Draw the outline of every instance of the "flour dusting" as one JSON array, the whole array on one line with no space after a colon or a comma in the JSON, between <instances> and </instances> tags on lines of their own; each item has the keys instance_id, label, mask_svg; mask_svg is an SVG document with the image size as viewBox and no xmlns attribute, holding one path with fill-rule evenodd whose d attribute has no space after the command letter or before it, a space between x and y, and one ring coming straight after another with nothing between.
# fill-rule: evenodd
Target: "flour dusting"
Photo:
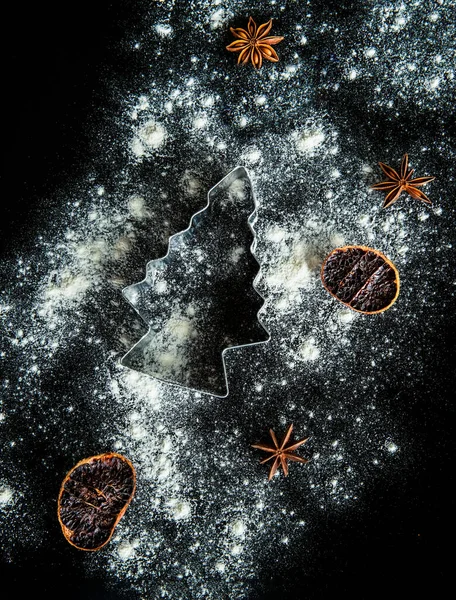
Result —
<instances>
[{"instance_id":1,"label":"flour dusting","mask_svg":"<svg viewBox=\"0 0 456 600\"><path fill-rule=\"evenodd\" d=\"M131 42L132 32L125 31L127 54L140 57L147 69L112 91L120 108L103 125L109 129L102 155L110 157L109 173L91 168L62 185L60 206L49 215L49 227L37 236L32 251L19 247L8 264L0 300L0 323L2 328L0 422L6 471L0 481L0 514L5 545L12 564L24 546L36 553L45 545L59 484L72 464L92 454L113 449L131 459L137 471L137 492L107 547L77 563L90 579L102 577L113 590L122 585L142 598L249 599L262 590L264 581L298 550L310 576L317 571L322 526L365 509L371 491L396 480L420 460L420 436L408 422L410 385L427 385L428 332L447 318L450 263L452 208L441 186L444 161L455 162L448 136L432 114L453 114L455 27L451 3L375 2L370 11L358 11L356 37L345 19L330 22L327 12L311 4L259 2L257 11L274 22L274 34L287 36L277 47L280 63L266 62L261 70L236 65L236 56L223 49L231 41L229 27L242 23L252 6L232 1L196 0L190 3L152 2L143 43ZM251 323L261 321L271 336L267 343L230 350L225 364L230 393L226 399L186 387L189 351L207 338L201 322L210 313L211 303L179 296L184 288L158 272L154 281L158 309L140 319L131 306L143 298L137 289L127 298L121 293L145 276L147 264L166 255L170 236L186 229L192 215L206 206L208 191L238 164L248 168L256 201L254 257L259 267L249 280L261 296ZM370 245L393 261L401 275L401 291L396 304L380 315L366 316L348 309L323 289L320 274L324 259L334 248L349 244ZM433 202L428 206L405 194L387 211L382 209L383 194L370 188L383 177L378 161L398 166L406 150L417 176L436 175L426 190ZM310 438L296 453L309 463L290 462L288 479L280 472L268 482L268 465L252 444L269 443L270 427L281 437L293 422L295 439ZM242 299L231 307L236 335L245 288L229 275L243 270L251 251L234 239L223 274ZM155 368L147 375L121 365L121 359L158 321L159 311L162 319L145 359ZM215 272L209 251L196 246L187 251L182 244L186 282L198 271L201 285L211 282ZM430 129L415 129L406 141L398 134L404 109L431 118ZM234 183L220 209L232 211L247 197L244 185ZM211 358L224 376L220 350ZM25 438L36 451L24 459ZM69 551L63 536L52 544ZM20 413L20 431L9 426ZM235 344L228 334L221 347ZM166 383L180 378L182 387Z\"/></svg>"}]
</instances>

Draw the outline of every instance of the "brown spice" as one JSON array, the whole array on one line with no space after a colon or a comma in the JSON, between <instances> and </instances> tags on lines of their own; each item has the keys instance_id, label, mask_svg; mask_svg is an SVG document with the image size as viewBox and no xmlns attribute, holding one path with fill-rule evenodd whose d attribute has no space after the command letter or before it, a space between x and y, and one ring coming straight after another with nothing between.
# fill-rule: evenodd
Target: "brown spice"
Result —
<instances>
[{"instance_id":1,"label":"brown spice","mask_svg":"<svg viewBox=\"0 0 456 600\"><path fill-rule=\"evenodd\" d=\"M408 170L408 154L404 154L401 163L400 175L393 168L379 161L380 167L387 176L389 180L372 185L372 189L388 192L384 201L383 208L389 207L397 201L402 191L404 191L414 198L421 200L427 204L431 204L429 198L418 188L427 184L435 179L435 177L422 177L411 179L414 169Z\"/></svg>"},{"instance_id":2,"label":"brown spice","mask_svg":"<svg viewBox=\"0 0 456 600\"><path fill-rule=\"evenodd\" d=\"M394 264L385 256L381 252L365 246L345 246L332 251L325 260L322 266L321 275L323 286L338 300L355 311L367 314L374 314L382 312L391 307L398 297L400 287L399 274Z\"/></svg>"},{"instance_id":3,"label":"brown spice","mask_svg":"<svg viewBox=\"0 0 456 600\"><path fill-rule=\"evenodd\" d=\"M295 456L293 453L297 448L306 442L309 438L304 439L289 446L286 446L293 430L293 424L291 424L288 429L284 437L280 446L273 430L269 430L274 445L273 447L264 445L256 444L252 445L252 447L262 450L271 454L270 456L260 462L260 464L263 464L274 458L274 461L271 467L268 478L269 482L275 474L280 465L281 466L286 477L288 474L288 469L287 460L304 463L310 462L302 457Z\"/></svg>"},{"instance_id":4,"label":"brown spice","mask_svg":"<svg viewBox=\"0 0 456 600\"><path fill-rule=\"evenodd\" d=\"M231 32L237 39L225 48L232 52L239 52L238 64L246 64L250 61L256 69L261 68L264 59L273 62L278 62L279 58L276 52L271 46L277 44L285 38L277 36L267 36L272 26L272 19L258 27L251 16L246 29L238 28L230 28Z\"/></svg>"},{"instance_id":5,"label":"brown spice","mask_svg":"<svg viewBox=\"0 0 456 600\"><path fill-rule=\"evenodd\" d=\"M117 453L106 453L85 459L76 464L65 477L61 486L58 501L58 517L64 536L70 544L81 550L92 551L98 550L110 540L115 528L125 512L135 492L136 482L135 470L132 464L128 459Z\"/></svg>"}]
</instances>

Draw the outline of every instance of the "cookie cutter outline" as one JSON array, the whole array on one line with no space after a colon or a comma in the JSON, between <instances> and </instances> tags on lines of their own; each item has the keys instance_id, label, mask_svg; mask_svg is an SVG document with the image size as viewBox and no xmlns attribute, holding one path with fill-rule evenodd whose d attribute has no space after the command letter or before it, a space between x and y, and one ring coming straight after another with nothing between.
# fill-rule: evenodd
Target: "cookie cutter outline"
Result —
<instances>
[{"instance_id":1,"label":"cookie cutter outline","mask_svg":"<svg viewBox=\"0 0 456 600\"><path fill-rule=\"evenodd\" d=\"M148 331L121 357L120 364L124 367L144 374L152 378L167 384L198 393L206 394L221 398L227 398L230 392L225 359L226 352L270 342L270 334L260 317L266 299L258 289L256 284L261 274L261 265L255 253L257 238L254 226L257 219L257 210L258 206L251 178L246 167L239 165L234 168L207 192L207 201L204 207L193 214L186 229L180 231L169 237L167 252L163 257L149 261L146 265L146 275L142 280L126 287L121 290L123 296L148 327ZM154 264L160 263L169 257L172 239L188 232L192 229L195 219L209 208L211 203L211 197L218 188L227 189L239 178L243 178L248 181L254 208L247 219L247 223L253 235L253 240L249 249L253 259L257 262L259 269L252 282L253 289L263 302L256 314L257 321L268 337L264 340L235 345L224 348L221 353L226 394L221 394L188 386L159 376L147 374L132 367L124 362L134 350L151 332L151 325L143 317L128 296L128 291L139 287L150 280L150 273L154 273Z\"/></svg>"}]
</instances>

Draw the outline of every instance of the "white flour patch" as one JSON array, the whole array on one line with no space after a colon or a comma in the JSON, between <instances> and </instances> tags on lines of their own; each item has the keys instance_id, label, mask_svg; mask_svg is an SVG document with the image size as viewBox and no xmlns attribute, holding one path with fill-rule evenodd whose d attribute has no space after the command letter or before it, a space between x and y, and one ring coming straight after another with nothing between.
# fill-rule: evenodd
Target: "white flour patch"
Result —
<instances>
[{"instance_id":1,"label":"white flour patch","mask_svg":"<svg viewBox=\"0 0 456 600\"><path fill-rule=\"evenodd\" d=\"M159 123L152 120L149 120L140 126L136 134L131 143L131 150L134 156L138 158L146 157L152 152L161 147L165 140L167 135L166 129Z\"/></svg>"},{"instance_id":2,"label":"white flour patch","mask_svg":"<svg viewBox=\"0 0 456 600\"><path fill-rule=\"evenodd\" d=\"M224 8L219 8L211 14L209 20L211 29L216 30L222 28L225 24L228 19L232 17L232 13L228 11Z\"/></svg>"},{"instance_id":3,"label":"white flour patch","mask_svg":"<svg viewBox=\"0 0 456 600\"><path fill-rule=\"evenodd\" d=\"M193 344L198 335L198 331L196 327L195 321L180 313L180 309L177 309L165 324L160 331L156 332L153 341L145 352L145 363L151 365L155 365L155 375L161 379L172 380L184 380L187 367L188 345Z\"/></svg>"},{"instance_id":4,"label":"white flour patch","mask_svg":"<svg viewBox=\"0 0 456 600\"><path fill-rule=\"evenodd\" d=\"M145 219L150 216L150 211L148 207L144 198L145 197L135 194L129 198L128 203L129 210L131 215L135 218L139 220Z\"/></svg>"},{"instance_id":5,"label":"white flour patch","mask_svg":"<svg viewBox=\"0 0 456 600\"><path fill-rule=\"evenodd\" d=\"M168 501L168 507L169 505L171 515L174 520L181 520L190 518L191 514L191 506L188 502L179 499L173 498Z\"/></svg>"},{"instance_id":6,"label":"white flour patch","mask_svg":"<svg viewBox=\"0 0 456 600\"><path fill-rule=\"evenodd\" d=\"M6 508L14 503L14 493L12 489L7 485L0 482L0 509Z\"/></svg>"},{"instance_id":7,"label":"white flour patch","mask_svg":"<svg viewBox=\"0 0 456 600\"><path fill-rule=\"evenodd\" d=\"M310 154L314 153L319 146L322 145L325 140L325 135L323 131L316 129L307 129L299 133L295 134L295 139L297 148L299 152L306 154Z\"/></svg>"},{"instance_id":8,"label":"white flour patch","mask_svg":"<svg viewBox=\"0 0 456 600\"><path fill-rule=\"evenodd\" d=\"M335 155L339 152L338 141L338 133L336 129L332 127L325 115L323 119L316 115L306 119L303 125L291 132L290 139L291 143L295 148L298 156L307 157L330 155Z\"/></svg>"},{"instance_id":9,"label":"white flour patch","mask_svg":"<svg viewBox=\"0 0 456 600\"><path fill-rule=\"evenodd\" d=\"M272 244L267 251L268 260L262 270L262 276L273 298L277 295L285 295L289 301L285 304L288 310L291 305L287 303L302 302L302 291L313 288L319 281L319 272L324 254L323 247L342 241L342 237L336 232L317 222L309 221L306 228L307 233L281 227L275 225L265 230L265 238Z\"/></svg>"},{"instance_id":10,"label":"white flour patch","mask_svg":"<svg viewBox=\"0 0 456 600\"><path fill-rule=\"evenodd\" d=\"M202 183L191 171L186 170L182 178L182 186L184 190L185 195L191 198L198 196L201 193L203 188Z\"/></svg>"},{"instance_id":11,"label":"white flour patch","mask_svg":"<svg viewBox=\"0 0 456 600\"><path fill-rule=\"evenodd\" d=\"M123 541L118 544L117 550L119 558L123 561L128 561L134 559L136 553L136 549L139 545L140 541L136 539L132 541Z\"/></svg>"},{"instance_id":12,"label":"white flour patch","mask_svg":"<svg viewBox=\"0 0 456 600\"><path fill-rule=\"evenodd\" d=\"M155 30L161 38L162 37L171 37L173 34L173 28L168 24L164 24L158 23L160 24L155 25Z\"/></svg>"},{"instance_id":13,"label":"white flour patch","mask_svg":"<svg viewBox=\"0 0 456 600\"><path fill-rule=\"evenodd\" d=\"M253 146L251 147L246 149L242 155L242 159L249 165L257 165L255 164L261 163L260 162L262 158L262 154L258 147Z\"/></svg>"},{"instance_id":14,"label":"white flour patch","mask_svg":"<svg viewBox=\"0 0 456 600\"><path fill-rule=\"evenodd\" d=\"M320 351L316 344L315 338L311 337L306 340L299 349L299 355L303 361L307 362L311 362L317 360L320 355Z\"/></svg>"},{"instance_id":15,"label":"white flour patch","mask_svg":"<svg viewBox=\"0 0 456 600\"><path fill-rule=\"evenodd\" d=\"M241 520L237 520L231 524L231 532L234 537L239 538L244 538L246 533L246 527L245 523Z\"/></svg>"}]
</instances>

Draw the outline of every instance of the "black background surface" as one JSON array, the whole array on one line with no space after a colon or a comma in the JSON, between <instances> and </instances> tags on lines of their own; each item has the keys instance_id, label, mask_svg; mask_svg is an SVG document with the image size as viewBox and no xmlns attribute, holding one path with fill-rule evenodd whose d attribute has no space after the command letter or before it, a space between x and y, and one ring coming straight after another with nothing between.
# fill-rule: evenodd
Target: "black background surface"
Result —
<instances>
[{"instance_id":1,"label":"black background surface","mask_svg":"<svg viewBox=\"0 0 456 600\"><path fill-rule=\"evenodd\" d=\"M142 16L130 11L131 3L80 2L71 7L46 5L18 6L4 25L9 32L2 42L7 75L3 74L4 163L2 213L0 226L3 260L12 260L18 252L33 247L35 237L58 198L55 192L65 179L96 159L92 136L97 121L106 80L121 79L125 83L141 65L125 64L124 56L116 51L123 41L124 28L137 28ZM429 384L409 387L409 397L413 404L413 426L428 441L421 465L398 480L388 481L371 492L347 517L329 513L321 534L321 543L315 549L315 560L320 563L319 574L303 577L299 547L283 558L274 557L274 568L264 573L262 579L267 589L259 598L277 597L286 590L287 598L325 598L345 592L356 598L369 598L381 591L393 598L399 595L399 586L403 586L407 596L425 597L428 586L433 597L444 597L444 586L450 582L453 571L454 509L454 449L452 428L455 376L454 315L449 313L447 331L436 333L439 355L429 360ZM6 598L33 597L31 590L47 597L79 598L115 600L122 597L105 588L103 581L90 580L79 570L71 548L62 549L54 540L61 533L51 524L49 551L15 557L12 563L6 555L2 559L2 581ZM357 110L356 104L343 106L345 111ZM350 2L340 9L350 14ZM127 598L137 598L127 590Z\"/></svg>"}]
</instances>

